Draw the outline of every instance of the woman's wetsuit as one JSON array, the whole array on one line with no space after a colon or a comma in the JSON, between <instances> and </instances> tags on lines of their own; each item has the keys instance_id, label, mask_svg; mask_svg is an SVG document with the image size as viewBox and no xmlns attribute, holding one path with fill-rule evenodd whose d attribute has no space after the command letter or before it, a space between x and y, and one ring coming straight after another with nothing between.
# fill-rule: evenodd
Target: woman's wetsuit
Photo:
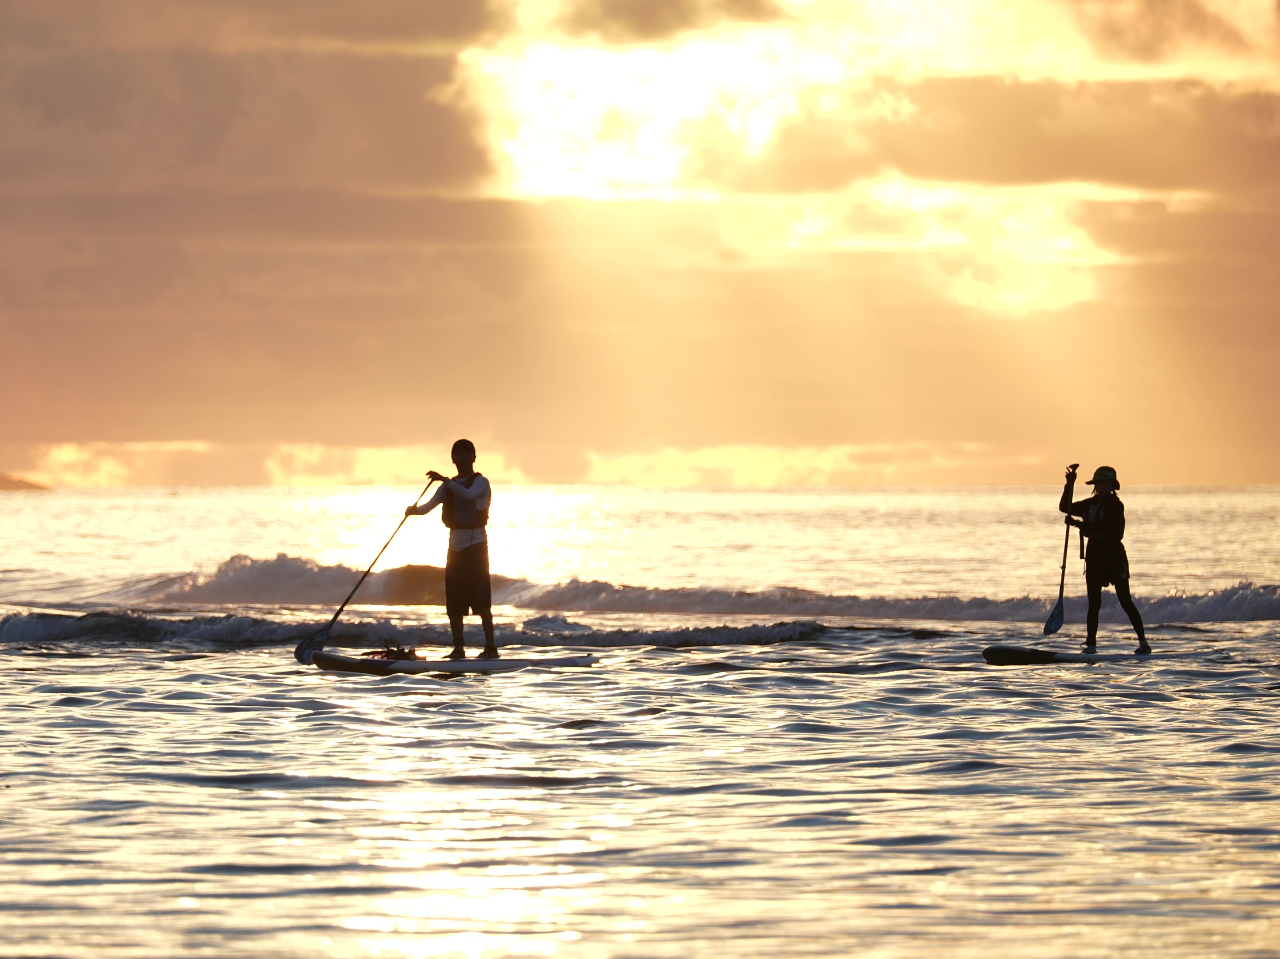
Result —
<instances>
[{"instance_id":1,"label":"woman's wetsuit","mask_svg":"<svg viewBox=\"0 0 1280 959\"><path fill-rule=\"evenodd\" d=\"M1132 599L1129 587L1129 566L1123 539L1125 524L1123 503L1112 493L1094 495L1082 501L1072 502L1073 484L1068 482L1064 488L1059 508L1063 513L1080 518L1081 533L1088 541L1086 552L1086 580L1088 596L1087 645L1095 645L1103 587L1114 585L1117 598L1128 616L1140 641L1145 643L1145 632L1140 614Z\"/></svg>"}]
</instances>

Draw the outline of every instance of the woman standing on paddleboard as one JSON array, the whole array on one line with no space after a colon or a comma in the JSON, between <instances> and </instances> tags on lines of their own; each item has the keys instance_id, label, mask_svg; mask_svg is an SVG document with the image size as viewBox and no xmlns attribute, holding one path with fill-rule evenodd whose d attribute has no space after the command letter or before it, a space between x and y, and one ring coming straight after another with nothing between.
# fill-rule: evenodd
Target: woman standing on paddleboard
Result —
<instances>
[{"instance_id":1,"label":"woman standing on paddleboard","mask_svg":"<svg viewBox=\"0 0 1280 959\"><path fill-rule=\"evenodd\" d=\"M1126 551L1122 541L1125 528L1124 506L1116 494L1119 488L1116 471L1108 466L1099 466L1088 484L1094 486L1094 495L1077 503L1072 500L1076 475L1075 467L1067 468L1065 485L1059 507L1062 512L1079 519L1067 521L1079 528L1088 541L1086 552L1086 578L1088 601L1086 652L1095 650L1098 621L1104 586L1113 585L1119 602L1129 617L1138 638L1137 654L1151 653L1140 614L1131 596L1129 585L1129 566Z\"/></svg>"}]
</instances>

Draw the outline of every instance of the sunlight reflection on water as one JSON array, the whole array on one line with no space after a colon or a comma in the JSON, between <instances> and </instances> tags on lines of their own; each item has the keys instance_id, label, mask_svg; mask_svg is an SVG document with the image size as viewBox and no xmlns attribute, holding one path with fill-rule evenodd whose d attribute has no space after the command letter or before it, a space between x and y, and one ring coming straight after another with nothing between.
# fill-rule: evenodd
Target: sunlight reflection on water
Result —
<instances>
[{"instance_id":1,"label":"sunlight reflection on water","mask_svg":"<svg viewBox=\"0 0 1280 959\"><path fill-rule=\"evenodd\" d=\"M1088 668L997 669L981 665L976 651L993 637L981 628L836 631L815 642L767 647L614 650L596 668L461 678L344 676L296 666L281 652L190 654L80 648L9 654L0 677L6 801L0 940L8 954L73 956L673 956L879 955L1191 956L1266 955L1276 940L1280 883L1274 627L1236 624L1204 632L1162 628L1161 648L1220 650L1202 659Z\"/></svg>"},{"instance_id":2,"label":"sunlight reflection on water","mask_svg":"<svg viewBox=\"0 0 1280 959\"><path fill-rule=\"evenodd\" d=\"M11 617L0 657L0 779L6 801L0 841L0 949L4 954L79 957L469 956L663 957L884 956L1272 956L1280 933L1276 622L1154 627L1156 650L1206 656L1094 667L990 668L980 662L981 646L1028 635L1021 624L873 623L831 618L833 628L750 630L751 614L604 612L576 615L563 634L519 631L531 611L505 608L499 617L508 657L530 644L597 641L598 667L456 678L341 676L296 665L279 622L316 621L318 606L291 612L272 607L250 620L214 604L177 632L165 633L163 616ZM648 585L764 588L781 584L862 595L1043 595L1056 585L1062 538L1054 490L724 493L501 488L493 528L494 570L544 583L579 577ZM81 593L134 578L212 568L233 554L304 556L363 568L417 490L58 491L5 501L0 582ZM1126 490L1137 589L1153 592L1280 580L1280 491ZM381 566L442 561L445 531L434 518L407 525ZM705 641L741 644L672 649L611 631L729 625ZM349 619L441 623L440 608L355 607ZM335 631L336 641L378 643L377 625ZM1129 633L1104 624L1102 646L1128 649Z\"/></svg>"}]
</instances>

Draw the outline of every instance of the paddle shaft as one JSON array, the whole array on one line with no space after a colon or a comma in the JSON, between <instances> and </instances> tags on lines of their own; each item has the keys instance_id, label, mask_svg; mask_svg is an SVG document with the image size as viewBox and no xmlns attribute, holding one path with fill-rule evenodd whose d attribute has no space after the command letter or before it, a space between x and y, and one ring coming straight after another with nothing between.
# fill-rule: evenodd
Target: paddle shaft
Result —
<instances>
[{"instance_id":1,"label":"paddle shaft","mask_svg":"<svg viewBox=\"0 0 1280 959\"><path fill-rule=\"evenodd\" d=\"M1066 523L1066 530L1061 568L1061 572L1059 602L1062 602L1065 590L1065 575L1071 528L1069 517Z\"/></svg>"},{"instance_id":2,"label":"paddle shaft","mask_svg":"<svg viewBox=\"0 0 1280 959\"><path fill-rule=\"evenodd\" d=\"M1064 518L1066 530L1061 571L1059 602L1063 600L1065 588L1065 578L1067 555L1069 548L1069 543L1071 527L1071 518L1069 514ZM1064 495L1069 502L1071 498L1071 492L1074 488L1076 474L1079 464L1070 464L1067 468L1068 472L1067 479L1068 490ZM1084 541L1082 535L1080 541L1081 558L1084 559Z\"/></svg>"},{"instance_id":3,"label":"paddle shaft","mask_svg":"<svg viewBox=\"0 0 1280 959\"><path fill-rule=\"evenodd\" d=\"M365 571L328 623L318 631L316 635L327 633L332 627L370 573L383 553L408 519L407 512L396 528ZM425 487L413 504L415 508L434 483L434 478Z\"/></svg>"}]
</instances>

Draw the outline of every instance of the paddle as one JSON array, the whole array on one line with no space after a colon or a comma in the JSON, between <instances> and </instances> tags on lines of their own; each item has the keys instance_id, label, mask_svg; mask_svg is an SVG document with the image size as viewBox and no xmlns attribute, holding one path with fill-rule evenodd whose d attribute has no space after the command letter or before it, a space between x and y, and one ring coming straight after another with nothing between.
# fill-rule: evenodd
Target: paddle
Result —
<instances>
[{"instance_id":1,"label":"paddle","mask_svg":"<svg viewBox=\"0 0 1280 959\"><path fill-rule=\"evenodd\" d=\"M295 657L299 663L311 665L313 654L324 647L327 636L339 617L369 574L407 519L409 514L406 514L342 603L328 623L315 632L304 638L295 648ZM415 508L434 483L434 479L428 483L413 504Z\"/></svg>"},{"instance_id":2,"label":"paddle","mask_svg":"<svg viewBox=\"0 0 1280 959\"><path fill-rule=\"evenodd\" d=\"M1045 623L1043 631L1045 635L1051 635L1057 632L1064 623L1065 612L1064 603L1065 579L1066 560L1069 543L1071 527L1068 519L1061 570L1060 590L1057 602L1051 611Z\"/></svg>"},{"instance_id":3,"label":"paddle","mask_svg":"<svg viewBox=\"0 0 1280 959\"><path fill-rule=\"evenodd\" d=\"M1065 614L1064 600L1066 563L1071 529L1070 515L1065 518L1066 530L1061 568L1060 588L1058 601L1051 611L1044 626L1044 635L1051 635L1059 631L1064 622ZM1069 468L1073 479L1075 470L1078 468L1078 464L1072 464Z\"/></svg>"}]
</instances>

